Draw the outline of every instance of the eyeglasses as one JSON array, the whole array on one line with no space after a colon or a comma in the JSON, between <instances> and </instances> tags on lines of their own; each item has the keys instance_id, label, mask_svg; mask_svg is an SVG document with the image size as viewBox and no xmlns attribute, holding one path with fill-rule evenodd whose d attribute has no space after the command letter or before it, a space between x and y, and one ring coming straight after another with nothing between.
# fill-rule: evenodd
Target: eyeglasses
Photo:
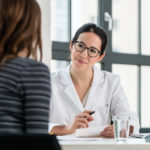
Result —
<instances>
[{"instance_id":1,"label":"eyeglasses","mask_svg":"<svg viewBox=\"0 0 150 150\"><path fill-rule=\"evenodd\" d=\"M101 51L100 51L97 49L93 47L88 47L90 48L86 47L86 45L82 42L76 41L74 45L75 45L75 47L76 51L81 52L82 52L87 49L87 52L90 57L95 57L99 55L100 53L101 55Z\"/></svg>"}]
</instances>

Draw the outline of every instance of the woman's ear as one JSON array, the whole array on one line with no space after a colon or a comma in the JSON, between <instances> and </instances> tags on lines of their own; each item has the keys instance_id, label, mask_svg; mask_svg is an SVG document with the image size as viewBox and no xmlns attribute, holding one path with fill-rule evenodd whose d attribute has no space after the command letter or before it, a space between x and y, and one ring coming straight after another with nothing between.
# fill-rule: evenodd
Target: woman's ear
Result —
<instances>
[{"instance_id":1,"label":"woman's ear","mask_svg":"<svg viewBox=\"0 0 150 150\"><path fill-rule=\"evenodd\" d=\"M104 51L103 54L99 56L98 61L102 61L102 60L104 57L106 53Z\"/></svg>"},{"instance_id":2,"label":"woman's ear","mask_svg":"<svg viewBox=\"0 0 150 150\"><path fill-rule=\"evenodd\" d=\"M73 44L71 39L69 47L70 51L72 51Z\"/></svg>"}]
</instances>

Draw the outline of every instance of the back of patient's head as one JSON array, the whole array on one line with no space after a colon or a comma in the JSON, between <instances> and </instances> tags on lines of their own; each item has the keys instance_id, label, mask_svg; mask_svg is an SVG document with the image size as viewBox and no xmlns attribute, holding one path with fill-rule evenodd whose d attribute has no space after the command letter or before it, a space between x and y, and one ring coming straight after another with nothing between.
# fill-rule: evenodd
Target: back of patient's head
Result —
<instances>
[{"instance_id":1,"label":"back of patient's head","mask_svg":"<svg viewBox=\"0 0 150 150\"><path fill-rule=\"evenodd\" d=\"M39 6L36 0L0 0L0 65L1 65L9 59L17 57L19 52L23 51L23 50L27 49L28 53L27 52L27 57L32 57L33 59L37 59L37 52L39 49L40 53L40 59L42 59L42 53L41 32L41 11Z\"/></svg>"}]
</instances>

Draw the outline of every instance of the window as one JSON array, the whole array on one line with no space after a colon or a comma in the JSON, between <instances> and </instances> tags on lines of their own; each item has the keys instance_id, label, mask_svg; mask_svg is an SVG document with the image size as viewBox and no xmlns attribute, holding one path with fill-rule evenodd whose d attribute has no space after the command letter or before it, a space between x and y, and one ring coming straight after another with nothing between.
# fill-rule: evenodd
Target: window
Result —
<instances>
[{"instance_id":1,"label":"window","mask_svg":"<svg viewBox=\"0 0 150 150\"><path fill-rule=\"evenodd\" d=\"M52 0L54 5L52 7L55 13L54 12L52 23L54 24L52 27L53 32L52 52L52 67L55 72L57 68L53 66L57 66L58 70L65 67L69 62L69 42L77 28L83 24L87 22L91 22L96 23L103 27L107 33L108 39L108 44L105 57L102 61L101 64L97 64L100 69L109 71L120 75L121 81L126 93L129 100L130 106L132 110L138 113L141 126L141 131L150 131L150 120L148 120L147 114L149 114L148 91L148 87L150 83L149 77L150 67L150 51L149 42L150 28L149 30L150 22L149 16L150 12L149 8L150 6L150 0L91 0L66 0L62 3L58 0Z\"/></svg>"},{"instance_id":2,"label":"window","mask_svg":"<svg viewBox=\"0 0 150 150\"><path fill-rule=\"evenodd\" d=\"M150 8L150 1L148 0L142 0L141 3L141 21L142 19L141 24L141 41L142 39L141 43L142 53L144 55L150 55L149 39L150 31L150 27L149 29L150 25L150 22L148 18L149 18L150 11L149 6Z\"/></svg>"},{"instance_id":3,"label":"window","mask_svg":"<svg viewBox=\"0 0 150 150\"><path fill-rule=\"evenodd\" d=\"M96 0L92 0L92 3L91 0L72 0L72 3L71 8L72 8L71 15L72 13L71 19L72 29L71 27L72 35L73 36L78 28L82 25L89 22L97 23L98 21L98 1Z\"/></svg>"},{"instance_id":4,"label":"window","mask_svg":"<svg viewBox=\"0 0 150 150\"><path fill-rule=\"evenodd\" d=\"M126 94L129 101L129 106L130 104L131 111L138 112L138 100L137 102L138 96L138 84L137 86L138 82L137 83L138 79L138 67L135 65L113 64L112 67L112 72L116 74L120 75L120 79L121 83L122 84Z\"/></svg>"},{"instance_id":5,"label":"window","mask_svg":"<svg viewBox=\"0 0 150 150\"><path fill-rule=\"evenodd\" d=\"M52 5L51 9L52 7L51 15L52 21L51 26L52 24L51 29L52 37L51 37L53 41L58 41L65 42L69 41L69 29L68 31L69 25L69 19L68 17L69 11L68 7L69 9L69 0L63 0L63 4L61 0L52 0Z\"/></svg>"},{"instance_id":6,"label":"window","mask_svg":"<svg viewBox=\"0 0 150 150\"><path fill-rule=\"evenodd\" d=\"M141 82L142 80L141 84L142 82L141 87L141 125L142 127L149 128L150 126L150 116L149 118L150 111L150 107L149 109L150 103L150 95L149 97L150 89L149 87L150 83L150 66L142 66L141 71Z\"/></svg>"},{"instance_id":7,"label":"window","mask_svg":"<svg viewBox=\"0 0 150 150\"><path fill-rule=\"evenodd\" d=\"M136 0L113 0L112 3L112 13L113 21L112 40L112 50L115 52L132 53L137 54L138 52L138 1Z\"/></svg>"}]
</instances>

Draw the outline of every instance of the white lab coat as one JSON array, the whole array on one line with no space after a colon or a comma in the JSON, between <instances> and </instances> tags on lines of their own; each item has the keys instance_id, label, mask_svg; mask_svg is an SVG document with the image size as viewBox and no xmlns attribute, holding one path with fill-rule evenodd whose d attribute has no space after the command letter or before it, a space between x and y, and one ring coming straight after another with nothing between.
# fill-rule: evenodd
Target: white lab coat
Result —
<instances>
[{"instance_id":1,"label":"white lab coat","mask_svg":"<svg viewBox=\"0 0 150 150\"><path fill-rule=\"evenodd\" d=\"M83 107L83 106L76 91L71 78L70 73L70 65L64 70L56 73L52 75L51 79L52 85L52 95L50 105L50 130L55 125L61 124L66 125L67 125L72 122L75 116L85 110L95 110L95 111L94 115L93 113L94 121L90 122L89 125L91 127L96 127L102 125L110 125L111 121L111 116L117 114L130 114L130 111L128 101L123 89L120 83L119 75L115 75L106 71L101 71L95 66L93 67L94 73L94 75L92 83L90 88L89 93L85 107ZM134 117L133 121L131 123L136 129L136 133L139 129L139 125L137 117Z\"/></svg>"}]
</instances>

